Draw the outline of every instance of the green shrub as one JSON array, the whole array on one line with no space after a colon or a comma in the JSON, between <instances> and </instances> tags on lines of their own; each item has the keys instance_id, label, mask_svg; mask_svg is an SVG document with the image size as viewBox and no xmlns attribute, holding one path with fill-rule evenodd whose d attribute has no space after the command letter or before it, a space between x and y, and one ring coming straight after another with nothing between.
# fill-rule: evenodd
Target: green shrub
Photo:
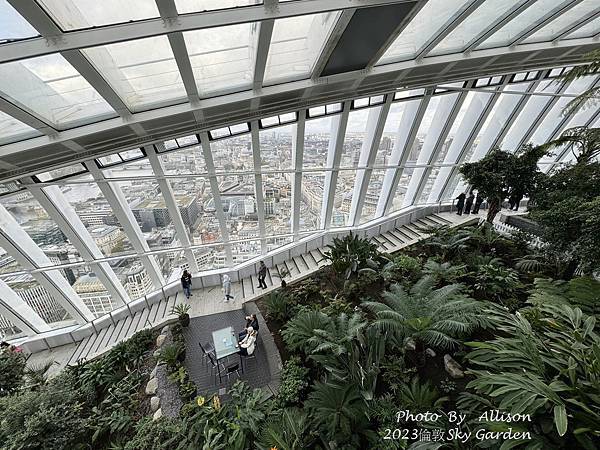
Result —
<instances>
[{"instance_id":1,"label":"green shrub","mask_svg":"<svg viewBox=\"0 0 600 450\"><path fill-rule=\"evenodd\" d=\"M304 367L300 364L300 358L296 357L291 357L285 364L281 374L281 382L277 396L278 403L281 407L285 406L297 404L301 399L303 393L308 386L308 369Z\"/></svg>"},{"instance_id":2,"label":"green shrub","mask_svg":"<svg viewBox=\"0 0 600 450\"><path fill-rule=\"evenodd\" d=\"M280 322L285 322L292 316L292 309L296 304L292 296L281 290L277 290L272 292L266 296L265 301L268 315L270 319Z\"/></svg>"},{"instance_id":3,"label":"green shrub","mask_svg":"<svg viewBox=\"0 0 600 450\"><path fill-rule=\"evenodd\" d=\"M414 281L420 276L421 268L421 263L419 259L403 254L399 254L384 266L381 274L386 281L391 282L405 281L409 280Z\"/></svg>"},{"instance_id":4,"label":"green shrub","mask_svg":"<svg viewBox=\"0 0 600 450\"><path fill-rule=\"evenodd\" d=\"M17 390L22 385L26 362L24 356L22 353L11 351L4 351L0 353L0 397L3 396L8 395Z\"/></svg>"},{"instance_id":5,"label":"green shrub","mask_svg":"<svg viewBox=\"0 0 600 450\"><path fill-rule=\"evenodd\" d=\"M159 420L153 421L151 417L145 417L136 424L134 429L135 433L132 438L125 443L123 450L163 450L165 442L181 433L181 425L180 421L163 417Z\"/></svg>"},{"instance_id":6,"label":"green shrub","mask_svg":"<svg viewBox=\"0 0 600 450\"><path fill-rule=\"evenodd\" d=\"M183 350L180 344L171 344L169 345L164 345L160 351L159 357L159 361L167 365L168 373L172 373L177 371L180 364L179 359L181 354Z\"/></svg>"},{"instance_id":7,"label":"green shrub","mask_svg":"<svg viewBox=\"0 0 600 450\"><path fill-rule=\"evenodd\" d=\"M333 270L339 275L343 276L343 279L348 280L354 275L358 274L361 269L368 268L375 269L378 267L375 261L379 256L377 245L373 243L368 239L360 238L351 232L342 238L334 238L333 244L328 245L326 250L323 255L323 260L331 262Z\"/></svg>"}]
</instances>

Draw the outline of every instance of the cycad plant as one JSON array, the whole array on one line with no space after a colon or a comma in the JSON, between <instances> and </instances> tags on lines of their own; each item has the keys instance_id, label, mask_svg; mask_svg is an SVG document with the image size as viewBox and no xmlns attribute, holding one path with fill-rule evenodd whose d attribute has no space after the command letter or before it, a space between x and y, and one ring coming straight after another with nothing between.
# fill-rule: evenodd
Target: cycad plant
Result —
<instances>
[{"instance_id":1,"label":"cycad plant","mask_svg":"<svg viewBox=\"0 0 600 450\"><path fill-rule=\"evenodd\" d=\"M376 261L379 256L377 245L368 240L359 237L351 232L342 238L334 238L333 243L327 246L327 250L323 254L323 260L330 262L335 272L343 277L344 280L348 280L362 269L367 268L375 269L379 266Z\"/></svg>"},{"instance_id":2,"label":"cycad plant","mask_svg":"<svg viewBox=\"0 0 600 450\"><path fill-rule=\"evenodd\" d=\"M278 410L266 423L266 428L261 432L258 444L259 448L285 450L302 450L311 447L314 442L314 437L311 432L310 416L303 410L296 408L287 408L282 410Z\"/></svg>"},{"instance_id":3,"label":"cycad plant","mask_svg":"<svg viewBox=\"0 0 600 450\"><path fill-rule=\"evenodd\" d=\"M459 254L468 250L468 244L471 239L471 232L466 229L451 229L446 226L435 229L432 235L422 243L425 247L430 249L433 254L439 255L442 261L447 261L451 260Z\"/></svg>"},{"instance_id":4,"label":"cycad plant","mask_svg":"<svg viewBox=\"0 0 600 450\"><path fill-rule=\"evenodd\" d=\"M292 351L296 351L300 350L307 354L311 353L315 345L308 340L313 337L313 329L325 330L331 326L331 318L320 311L306 310L298 313L292 319L288 321L282 332L283 338L288 348Z\"/></svg>"},{"instance_id":5,"label":"cycad plant","mask_svg":"<svg viewBox=\"0 0 600 450\"><path fill-rule=\"evenodd\" d=\"M460 278L466 274L466 265L454 265L450 262L440 263L430 258L425 264L423 270L423 274L431 277L436 281L437 285L451 284L457 282Z\"/></svg>"},{"instance_id":6,"label":"cycad plant","mask_svg":"<svg viewBox=\"0 0 600 450\"><path fill-rule=\"evenodd\" d=\"M423 350L427 346L447 350L458 347L461 338L469 335L474 329L487 323L483 314L483 304L461 293L465 287L460 284L454 284L435 289L435 280L427 276L419 280L409 292L399 285L392 285L389 291L385 292L381 301L369 301L361 303L363 307L375 315L374 325L384 331L391 331L397 333L405 342L411 340L415 342L417 349Z\"/></svg>"}]
</instances>

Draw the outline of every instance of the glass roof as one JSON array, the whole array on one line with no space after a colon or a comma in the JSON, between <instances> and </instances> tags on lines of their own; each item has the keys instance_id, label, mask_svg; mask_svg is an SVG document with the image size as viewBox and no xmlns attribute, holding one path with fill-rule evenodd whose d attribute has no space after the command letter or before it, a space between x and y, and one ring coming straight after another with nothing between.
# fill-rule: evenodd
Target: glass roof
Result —
<instances>
[{"instance_id":1,"label":"glass roof","mask_svg":"<svg viewBox=\"0 0 600 450\"><path fill-rule=\"evenodd\" d=\"M590 37L594 36L600 33L600 17L593 20L567 35L564 39L572 39Z\"/></svg>"},{"instance_id":2,"label":"glass roof","mask_svg":"<svg viewBox=\"0 0 600 450\"><path fill-rule=\"evenodd\" d=\"M58 53L30 59L7 63L0 65L0 92L34 112L43 119L61 128L71 125L87 123L104 118L116 115L110 106L84 78Z\"/></svg>"},{"instance_id":3,"label":"glass roof","mask_svg":"<svg viewBox=\"0 0 600 450\"><path fill-rule=\"evenodd\" d=\"M37 0L40 4L60 27L65 31L113 24L159 17L159 13L155 0L129 0L125 1L117 0Z\"/></svg>"},{"instance_id":4,"label":"glass roof","mask_svg":"<svg viewBox=\"0 0 600 450\"><path fill-rule=\"evenodd\" d=\"M326 42L329 35L339 16L339 12L332 12L319 14L286 18L276 20L274 25L265 73L265 84L273 84L290 80L309 77L314 66Z\"/></svg>"},{"instance_id":5,"label":"glass roof","mask_svg":"<svg viewBox=\"0 0 600 450\"><path fill-rule=\"evenodd\" d=\"M181 14L189 13L208 10L226 9L236 7L254 5L263 3L262 1L256 0L175 0L177 11Z\"/></svg>"},{"instance_id":6,"label":"glass roof","mask_svg":"<svg viewBox=\"0 0 600 450\"><path fill-rule=\"evenodd\" d=\"M186 92L167 36L158 36L138 40L119 43L82 50L84 53L132 111L139 111L153 108L186 100Z\"/></svg>"},{"instance_id":7,"label":"glass roof","mask_svg":"<svg viewBox=\"0 0 600 450\"><path fill-rule=\"evenodd\" d=\"M9 3L5 0L0 0L0 42L26 38L38 36L39 34L23 17L19 15Z\"/></svg>"},{"instance_id":8,"label":"glass roof","mask_svg":"<svg viewBox=\"0 0 600 450\"><path fill-rule=\"evenodd\" d=\"M237 90L250 88L253 81L256 42L258 37L258 24L252 23L247 23L212 29L203 29L184 33L185 40L196 83L201 96L225 90Z\"/></svg>"},{"instance_id":9,"label":"glass roof","mask_svg":"<svg viewBox=\"0 0 600 450\"><path fill-rule=\"evenodd\" d=\"M27 125L0 111L0 145L4 143L3 138L8 142L15 139L25 139L27 138L41 135L42 133Z\"/></svg>"},{"instance_id":10,"label":"glass roof","mask_svg":"<svg viewBox=\"0 0 600 450\"><path fill-rule=\"evenodd\" d=\"M435 35L442 25L450 19L454 13L471 0L429 0L410 23L406 27L387 50L378 63L381 64L404 60L411 59L430 38Z\"/></svg>"},{"instance_id":11,"label":"glass roof","mask_svg":"<svg viewBox=\"0 0 600 450\"><path fill-rule=\"evenodd\" d=\"M524 42L525 43L545 42L543 41L551 40L567 27L568 27L585 18L592 13L599 11L600 3L598 0L585 0L578 4L555 19L527 38Z\"/></svg>"}]
</instances>

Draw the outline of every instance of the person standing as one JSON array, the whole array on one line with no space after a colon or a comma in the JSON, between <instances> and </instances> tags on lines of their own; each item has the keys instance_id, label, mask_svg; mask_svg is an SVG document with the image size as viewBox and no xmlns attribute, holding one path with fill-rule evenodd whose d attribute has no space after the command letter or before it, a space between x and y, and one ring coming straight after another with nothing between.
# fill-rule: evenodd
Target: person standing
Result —
<instances>
[{"instance_id":1,"label":"person standing","mask_svg":"<svg viewBox=\"0 0 600 450\"><path fill-rule=\"evenodd\" d=\"M482 196L478 193L475 199L472 214L478 214L480 207L484 200Z\"/></svg>"},{"instance_id":2,"label":"person standing","mask_svg":"<svg viewBox=\"0 0 600 450\"><path fill-rule=\"evenodd\" d=\"M267 269L265 264L264 261L260 261L259 265L258 278L259 283L258 287L262 289L266 289L267 287L265 280L267 273Z\"/></svg>"},{"instance_id":3,"label":"person standing","mask_svg":"<svg viewBox=\"0 0 600 450\"><path fill-rule=\"evenodd\" d=\"M185 295L188 300L191 296L192 277L190 273L186 270L184 270L181 278L181 282L183 289Z\"/></svg>"},{"instance_id":4,"label":"person standing","mask_svg":"<svg viewBox=\"0 0 600 450\"><path fill-rule=\"evenodd\" d=\"M475 198L473 192L471 191L469 195L469 197L467 197L465 204L464 213L467 215L469 215L471 211L472 206Z\"/></svg>"},{"instance_id":5,"label":"person standing","mask_svg":"<svg viewBox=\"0 0 600 450\"><path fill-rule=\"evenodd\" d=\"M231 281L229 275L225 274L224 276L223 274L223 284L222 284L224 296L225 296L224 302L228 302L229 300L235 298L231 294Z\"/></svg>"},{"instance_id":6,"label":"person standing","mask_svg":"<svg viewBox=\"0 0 600 450\"><path fill-rule=\"evenodd\" d=\"M457 202L456 206L457 208L457 213L458 215L462 215L465 203L465 199L466 197L465 193L460 193L458 197L456 198Z\"/></svg>"}]
</instances>

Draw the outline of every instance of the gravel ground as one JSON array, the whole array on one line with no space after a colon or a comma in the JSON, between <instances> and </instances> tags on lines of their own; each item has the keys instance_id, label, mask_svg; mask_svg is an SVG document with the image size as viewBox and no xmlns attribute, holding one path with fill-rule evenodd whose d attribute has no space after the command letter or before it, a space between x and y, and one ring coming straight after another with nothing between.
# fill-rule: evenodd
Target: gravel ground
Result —
<instances>
[{"instance_id":1,"label":"gravel ground","mask_svg":"<svg viewBox=\"0 0 600 450\"><path fill-rule=\"evenodd\" d=\"M157 394L161 400L160 407L164 416L169 417L177 417L183 404L179 394L177 384L168 379L168 375L166 365L162 364L157 367L156 375L158 383L158 390ZM172 344L173 340L170 330L166 335L166 339L162 347Z\"/></svg>"}]
</instances>

